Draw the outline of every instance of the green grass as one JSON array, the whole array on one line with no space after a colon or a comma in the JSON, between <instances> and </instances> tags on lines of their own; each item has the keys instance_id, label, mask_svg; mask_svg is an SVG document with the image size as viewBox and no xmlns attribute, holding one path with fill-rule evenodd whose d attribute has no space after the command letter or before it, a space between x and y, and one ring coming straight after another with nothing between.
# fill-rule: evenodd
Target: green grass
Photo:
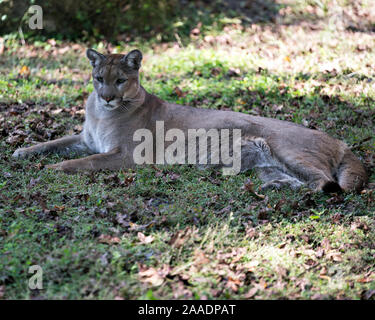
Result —
<instances>
[{"instance_id":1,"label":"green grass","mask_svg":"<svg viewBox=\"0 0 375 320\"><path fill-rule=\"evenodd\" d=\"M38 43L21 47L15 40L7 40L5 53L0 56L0 274L0 297L7 299L47 298L52 299L136 299L201 298L228 299L369 299L375 297L375 208L374 201L375 107L373 37L365 31L353 32L344 28L333 29L329 21L331 7L327 1L308 1L323 17L319 28L293 23L307 3L300 1L279 1L284 9L290 5L291 11L284 17L286 24L242 25L237 22L228 25L226 31L210 30L182 46L174 43L163 45L133 43L114 47L114 51L123 52L139 46L145 55L141 76L144 87L164 100L205 108L227 109L292 121L324 131L348 143L370 170L370 184L363 193L335 195L313 194L308 189L268 191L259 196L242 187L250 178L257 192L261 183L251 171L235 176L223 176L213 169L201 171L191 166L147 167L116 172L68 175L42 168L47 164L62 161L58 156L42 156L20 161L11 160L11 154L17 147L56 138L81 129L84 102L92 88L89 63L84 55L85 45L58 42L56 46ZM28 290L29 266L36 264L43 268L43 290ZM21 66L28 66L32 74L20 77ZM175 87L179 88L187 95L177 96ZM350 1L341 4L352 9Z\"/></svg>"}]
</instances>

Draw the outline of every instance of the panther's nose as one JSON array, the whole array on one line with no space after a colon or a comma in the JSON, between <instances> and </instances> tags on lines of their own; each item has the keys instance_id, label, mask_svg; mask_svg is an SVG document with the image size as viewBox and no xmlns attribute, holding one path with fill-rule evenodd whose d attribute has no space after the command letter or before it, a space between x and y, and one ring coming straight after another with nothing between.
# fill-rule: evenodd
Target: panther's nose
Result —
<instances>
[{"instance_id":1,"label":"panther's nose","mask_svg":"<svg viewBox=\"0 0 375 320\"><path fill-rule=\"evenodd\" d=\"M109 102L113 100L114 100L115 97L113 96L104 96L102 97L105 101Z\"/></svg>"}]
</instances>

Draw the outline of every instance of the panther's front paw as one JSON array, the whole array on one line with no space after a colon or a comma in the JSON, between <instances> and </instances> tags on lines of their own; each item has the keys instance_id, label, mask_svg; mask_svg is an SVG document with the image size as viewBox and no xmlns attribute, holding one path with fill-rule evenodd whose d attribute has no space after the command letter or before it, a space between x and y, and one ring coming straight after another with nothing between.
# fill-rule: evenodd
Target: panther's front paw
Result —
<instances>
[{"instance_id":1,"label":"panther's front paw","mask_svg":"<svg viewBox=\"0 0 375 320\"><path fill-rule=\"evenodd\" d=\"M49 169L62 170L61 165L57 164L49 164L51 165L46 165L45 168Z\"/></svg>"},{"instance_id":2,"label":"panther's front paw","mask_svg":"<svg viewBox=\"0 0 375 320\"><path fill-rule=\"evenodd\" d=\"M261 186L261 190L264 191L272 189L280 190L283 185L279 180L273 180L268 182L267 182L262 185Z\"/></svg>"},{"instance_id":3,"label":"panther's front paw","mask_svg":"<svg viewBox=\"0 0 375 320\"><path fill-rule=\"evenodd\" d=\"M77 171L75 167L71 166L68 162L70 161L65 161L55 164L46 165L45 168L49 169L53 169L58 171L62 171L66 173L74 173Z\"/></svg>"},{"instance_id":4,"label":"panther's front paw","mask_svg":"<svg viewBox=\"0 0 375 320\"><path fill-rule=\"evenodd\" d=\"M59 162L61 163L46 165L45 168L50 169L56 170L57 171L70 172L69 168L66 166L65 166L63 162Z\"/></svg>"},{"instance_id":5,"label":"panther's front paw","mask_svg":"<svg viewBox=\"0 0 375 320\"><path fill-rule=\"evenodd\" d=\"M13 154L12 157L16 159L20 159L25 158L30 154L27 150L27 148L21 148L17 149Z\"/></svg>"}]
</instances>

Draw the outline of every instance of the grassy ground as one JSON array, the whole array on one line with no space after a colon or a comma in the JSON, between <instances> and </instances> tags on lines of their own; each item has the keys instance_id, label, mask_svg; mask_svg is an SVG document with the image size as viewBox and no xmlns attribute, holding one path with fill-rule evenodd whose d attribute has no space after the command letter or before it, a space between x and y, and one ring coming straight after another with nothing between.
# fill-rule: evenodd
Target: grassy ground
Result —
<instances>
[{"instance_id":1,"label":"grassy ground","mask_svg":"<svg viewBox=\"0 0 375 320\"><path fill-rule=\"evenodd\" d=\"M232 110L293 121L328 133L347 142L370 171L370 185L360 194L313 194L308 189L268 191L259 195L260 182L252 172L226 177L216 170L201 171L189 166L158 167L150 166L133 171L105 172L69 175L44 169L44 165L63 160L55 156L42 156L23 161L12 161L11 154L18 147L52 139L80 130L84 116L84 101L92 88L89 62L84 58L85 45L51 41L22 46L10 37L0 58L0 284L0 298L7 299L83 299L160 299L177 298L200 299L375 299L375 175L374 100L375 58L373 33L375 6L369 1L290 1L276 1L278 15L266 24L241 23L241 19L228 21L219 28L198 26L189 39L178 39L170 44L135 43L107 48L113 52L124 52L135 47L142 48L145 56L142 69L142 82L145 88L165 100L205 108ZM37 264L43 268L43 290L28 290L29 266ZM106 51L100 43L96 49Z\"/></svg>"}]
</instances>

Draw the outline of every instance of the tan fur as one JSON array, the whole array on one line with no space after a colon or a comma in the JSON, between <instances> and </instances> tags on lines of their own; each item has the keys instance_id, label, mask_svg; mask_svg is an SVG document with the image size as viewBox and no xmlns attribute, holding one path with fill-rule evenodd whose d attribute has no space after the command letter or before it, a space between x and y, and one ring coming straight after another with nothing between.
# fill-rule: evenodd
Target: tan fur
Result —
<instances>
[{"instance_id":1,"label":"tan fur","mask_svg":"<svg viewBox=\"0 0 375 320\"><path fill-rule=\"evenodd\" d=\"M87 54L93 66L94 91L90 95L86 104L86 118L83 131L80 135L66 137L27 148L21 148L14 153L14 157L22 157L36 153L56 152L63 153L75 152L79 154L92 154L83 158L65 161L48 167L70 172L82 170L117 169L124 167L134 167L133 152L138 142L133 142L133 135L136 130L146 128L155 133L155 121L164 120L165 131L174 128L179 128L185 132L189 129L242 129L242 170L255 168L264 183L264 188L288 185L295 188L305 184L318 191L360 190L367 181L367 175L361 163L344 143L331 137L320 131L312 130L290 122L267 118L252 116L237 112L202 109L168 103L146 92L139 82L138 72L143 55L136 49L126 55L102 55L89 48ZM127 79L126 83L116 83L117 79Z\"/></svg>"}]
</instances>

